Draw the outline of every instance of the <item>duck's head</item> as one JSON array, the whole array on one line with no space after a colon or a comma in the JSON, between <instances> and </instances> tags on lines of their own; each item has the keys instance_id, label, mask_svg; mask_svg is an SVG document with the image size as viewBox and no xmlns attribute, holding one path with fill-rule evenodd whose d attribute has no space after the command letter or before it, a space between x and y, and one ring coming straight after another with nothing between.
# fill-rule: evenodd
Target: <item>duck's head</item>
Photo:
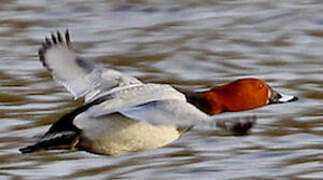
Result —
<instances>
[{"instance_id":1,"label":"duck's head","mask_svg":"<svg viewBox=\"0 0 323 180\"><path fill-rule=\"evenodd\" d=\"M274 90L268 85L263 81L259 79L247 78L249 79L240 79L228 84L221 86L215 87L208 91L204 92L198 93L198 96L193 97L193 96L188 97L188 101L190 102L209 114L215 114L227 111L233 112L238 111L248 110L264 106L270 104L284 103L294 101L298 99L297 97L293 96L284 95Z\"/></svg>"}]
</instances>

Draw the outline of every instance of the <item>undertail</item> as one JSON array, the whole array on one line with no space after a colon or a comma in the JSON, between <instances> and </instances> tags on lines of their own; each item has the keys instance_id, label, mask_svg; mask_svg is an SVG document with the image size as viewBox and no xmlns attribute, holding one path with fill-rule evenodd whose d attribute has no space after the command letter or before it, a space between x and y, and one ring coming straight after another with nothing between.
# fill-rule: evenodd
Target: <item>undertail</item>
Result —
<instances>
[{"instance_id":1,"label":"undertail","mask_svg":"<svg viewBox=\"0 0 323 180\"><path fill-rule=\"evenodd\" d=\"M33 145L27 146L20 149L18 150L22 153L29 153L46 150L59 149L71 149L78 143L79 139L80 132L70 131L65 131L61 132L58 132L54 134L46 134L46 135L42 137L40 141Z\"/></svg>"}]
</instances>

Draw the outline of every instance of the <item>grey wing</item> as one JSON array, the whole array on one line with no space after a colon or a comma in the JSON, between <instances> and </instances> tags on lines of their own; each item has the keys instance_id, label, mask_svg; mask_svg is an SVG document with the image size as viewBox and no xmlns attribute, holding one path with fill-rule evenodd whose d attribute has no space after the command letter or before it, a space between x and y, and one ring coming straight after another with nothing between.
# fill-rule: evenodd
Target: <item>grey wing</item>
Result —
<instances>
[{"instance_id":1,"label":"grey wing","mask_svg":"<svg viewBox=\"0 0 323 180\"><path fill-rule=\"evenodd\" d=\"M85 97L85 101L88 101L97 95L113 88L131 84L140 84L141 82L137 79L133 77L126 75L114 70L104 68L103 66L96 64L85 59L77 56L71 48L70 41L70 37L68 31L66 31L65 36L65 42L62 37L58 31L56 35L52 34L51 39L46 38L42 46L39 50L39 54L40 60L45 67L50 71L55 80L62 84L76 99L80 97Z\"/></svg>"},{"instance_id":2,"label":"grey wing","mask_svg":"<svg viewBox=\"0 0 323 180\"><path fill-rule=\"evenodd\" d=\"M253 121L247 122L247 124L238 122L231 125L225 123L235 117L229 116L210 116L201 111L194 106L187 102L185 96L168 85L148 84L143 84L141 85L128 87L126 86L122 88L115 88L120 90L119 91L115 91L99 98L92 102L94 105L81 115L91 119L99 119L110 114L119 113L127 117L132 119L149 123L155 125L160 125L189 126L201 126L214 128L218 126L227 130L233 129L239 133L248 131L253 126ZM247 125L251 123L251 126Z\"/></svg>"},{"instance_id":3,"label":"grey wing","mask_svg":"<svg viewBox=\"0 0 323 180\"><path fill-rule=\"evenodd\" d=\"M229 116L225 115L221 116L210 116L201 111L194 106L184 101L176 99L172 99L170 100L162 100L154 101L122 110L120 113L127 117L137 120L146 122L155 125L172 125L180 127L196 126L203 127L215 128L217 127L233 133L239 135L245 134L254 126L256 117L250 115L242 117L237 115L233 116Z\"/></svg>"},{"instance_id":4,"label":"grey wing","mask_svg":"<svg viewBox=\"0 0 323 180\"><path fill-rule=\"evenodd\" d=\"M116 112L120 112L127 109L145 104L149 104L150 102L164 100L180 100L186 102L185 96L181 93L177 91L169 85L155 84L141 84L139 85L131 85L125 86L118 88L114 88L113 90L109 91L108 95L100 97L98 100L103 99L103 102L89 109L88 112L94 116L100 116L110 114Z\"/></svg>"},{"instance_id":5,"label":"grey wing","mask_svg":"<svg viewBox=\"0 0 323 180\"><path fill-rule=\"evenodd\" d=\"M131 85L120 88L116 88L110 91L110 93L104 96L101 96L92 102L96 105L90 107L86 112L86 116L94 118L99 118L99 117L115 113L120 113L127 117L152 124L157 125L167 125L188 126L200 124L207 124L211 122L209 116L198 109L194 106L186 102L186 99L184 95L176 90L171 85L155 84L140 84L142 85L131 86ZM95 103L97 101L100 103Z\"/></svg>"},{"instance_id":6,"label":"grey wing","mask_svg":"<svg viewBox=\"0 0 323 180\"><path fill-rule=\"evenodd\" d=\"M142 121L155 125L165 125L186 126L199 125L216 127L215 123L210 116L204 113L198 109L194 106L180 99L173 98L171 99L164 99L148 101L143 101L136 103L130 103L126 105L122 103L118 102L113 99L107 99L104 103L96 105L90 108L86 113L86 115L95 119L100 117L115 113L120 113L127 117L135 120ZM100 97L98 100L106 97Z\"/></svg>"},{"instance_id":7,"label":"grey wing","mask_svg":"<svg viewBox=\"0 0 323 180\"><path fill-rule=\"evenodd\" d=\"M215 127L216 125L215 121L208 115L202 112L194 106L190 104L185 101L172 99L173 100L162 100L154 101L122 110L120 113L130 118L146 122L155 125L163 125L188 126L208 126Z\"/></svg>"}]
</instances>

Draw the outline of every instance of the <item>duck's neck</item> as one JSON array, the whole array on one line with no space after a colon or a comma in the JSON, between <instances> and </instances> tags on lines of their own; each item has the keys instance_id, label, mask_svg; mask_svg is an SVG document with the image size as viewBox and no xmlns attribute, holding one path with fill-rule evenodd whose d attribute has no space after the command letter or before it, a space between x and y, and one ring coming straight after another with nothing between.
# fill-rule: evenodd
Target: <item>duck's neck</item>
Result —
<instances>
[{"instance_id":1,"label":"duck's neck","mask_svg":"<svg viewBox=\"0 0 323 180\"><path fill-rule=\"evenodd\" d=\"M178 89L178 88L176 89L183 93L186 97L187 101L199 109L207 114L212 115L220 113L225 111L225 106L221 103L222 102L217 100L218 98L217 94L212 92L213 91L200 92L196 92L190 91L186 89Z\"/></svg>"}]
</instances>

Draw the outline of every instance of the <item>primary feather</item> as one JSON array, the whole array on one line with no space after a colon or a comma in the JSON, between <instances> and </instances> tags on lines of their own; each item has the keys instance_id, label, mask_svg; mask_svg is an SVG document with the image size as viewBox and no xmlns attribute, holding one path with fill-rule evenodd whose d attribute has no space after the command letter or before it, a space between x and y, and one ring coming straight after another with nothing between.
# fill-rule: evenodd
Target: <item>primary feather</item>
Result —
<instances>
[{"instance_id":1,"label":"primary feather","mask_svg":"<svg viewBox=\"0 0 323 180\"><path fill-rule=\"evenodd\" d=\"M81 97L85 97L85 101L89 101L94 99L98 94L105 92L113 88L133 84L142 84L139 80L133 77L126 75L114 70L105 68L101 65L96 64L83 58L76 55L71 46L70 36L67 30L65 36L65 43L59 32L57 32L57 35L52 34L51 40L47 38L39 50L39 54L40 60L43 64L49 71L57 82L61 83L76 99Z\"/></svg>"}]
</instances>

